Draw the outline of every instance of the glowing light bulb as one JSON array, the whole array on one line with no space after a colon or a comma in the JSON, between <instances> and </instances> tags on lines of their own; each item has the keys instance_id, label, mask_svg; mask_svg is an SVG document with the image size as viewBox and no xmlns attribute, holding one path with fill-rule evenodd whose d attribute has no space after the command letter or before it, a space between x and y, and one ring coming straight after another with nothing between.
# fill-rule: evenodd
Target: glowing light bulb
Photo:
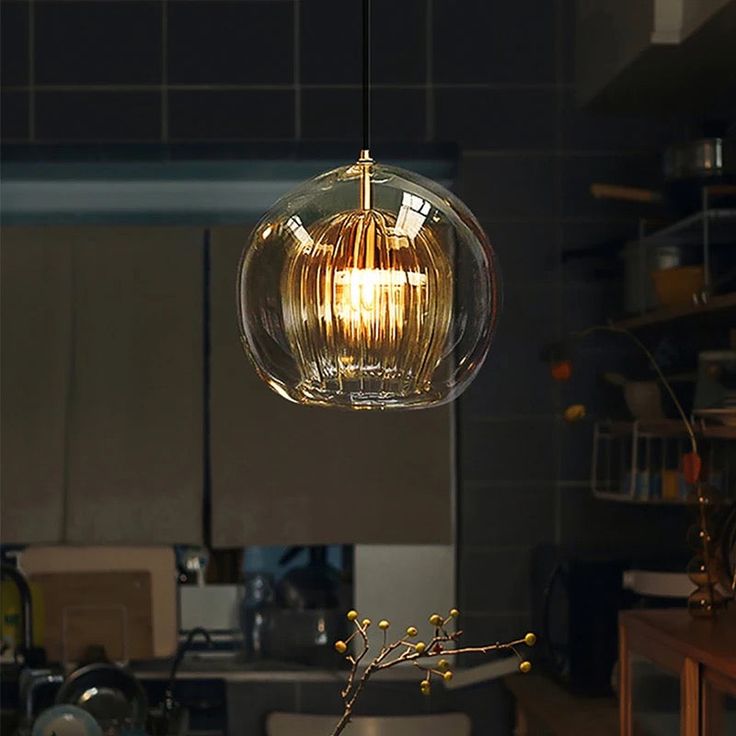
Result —
<instances>
[{"instance_id":1,"label":"glowing light bulb","mask_svg":"<svg viewBox=\"0 0 736 736\"><path fill-rule=\"evenodd\" d=\"M442 357L452 314L452 273L448 259L429 234L417 234L413 241L395 227L396 217L380 211L356 209L330 217L312 226L309 240L297 240L289 254L283 276L282 295L286 336L300 372L302 389L317 396L322 392L348 392L358 401L378 401L380 397L395 394L421 394L425 391Z\"/></svg>"}]
</instances>

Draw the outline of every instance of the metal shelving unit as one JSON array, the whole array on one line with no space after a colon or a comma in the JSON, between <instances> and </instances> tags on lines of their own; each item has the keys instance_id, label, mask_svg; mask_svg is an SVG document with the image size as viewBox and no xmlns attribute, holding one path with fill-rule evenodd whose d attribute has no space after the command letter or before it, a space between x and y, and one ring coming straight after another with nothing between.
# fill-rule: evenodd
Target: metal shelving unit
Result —
<instances>
[{"instance_id":1,"label":"metal shelving unit","mask_svg":"<svg viewBox=\"0 0 736 736\"><path fill-rule=\"evenodd\" d=\"M736 324L736 291L711 297L704 303L667 308L663 308L643 313L639 316L624 319L613 322L611 326L628 329L638 329L665 323L678 319L710 314L715 315L720 312L727 313L733 312L735 317L734 323Z\"/></svg>"},{"instance_id":2,"label":"metal shelving unit","mask_svg":"<svg viewBox=\"0 0 736 736\"><path fill-rule=\"evenodd\" d=\"M596 498L629 503L671 505L691 504L690 489L683 479L680 465L682 456L689 448L689 441L681 421L665 421L659 422L599 422L595 423L591 471L591 490ZM696 426L704 464L704 480L725 498L736 499L736 427L723 425Z\"/></svg>"},{"instance_id":3,"label":"metal shelving unit","mask_svg":"<svg viewBox=\"0 0 736 736\"><path fill-rule=\"evenodd\" d=\"M712 246L736 243L736 207L713 207L713 198L726 197L731 201L736 195L736 186L730 185L703 186L701 208L696 212L665 227L660 227L652 232L647 232L647 220L640 220L638 243L638 267L641 293L645 295L650 277L650 251L654 246L691 244L699 240L702 248L702 260L704 276L704 285L701 293L693 295L693 304L673 309L642 310L641 315L623 320L618 324L629 328L646 326L678 317L701 312L711 312L723 307L709 308L710 302L720 298L711 293L713 289L711 267ZM733 294L725 294L727 304Z\"/></svg>"}]
</instances>

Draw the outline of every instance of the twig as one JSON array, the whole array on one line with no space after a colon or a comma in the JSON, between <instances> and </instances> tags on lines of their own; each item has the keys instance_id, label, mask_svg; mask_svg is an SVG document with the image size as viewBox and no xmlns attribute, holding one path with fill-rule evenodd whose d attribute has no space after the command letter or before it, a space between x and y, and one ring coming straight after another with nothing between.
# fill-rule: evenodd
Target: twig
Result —
<instances>
[{"instance_id":1,"label":"twig","mask_svg":"<svg viewBox=\"0 0 736 736\"><path fill-rule=\"evenodd\" d=\"M345 687L341 692L344 707L343 712L331 736L339 736L351 720L356 702L371 677L374 673L408 663L418 668L425 676L420 685L421 692L429 695L431 676L436 676L448 681L453 675L446 660L440 658L433 667L429 663L437 658L465 654L486 654L493 651L510 650L520 659L520 670L527 673L531 668L531 664L519 655L515 647L525 644L532 647L536 640L535 634L528 633L524 638L505 643L498 642L480 646L445 648L446 643L454 643L463 632L448 632L446 628L450 621L459 615L456 609L452 609L446 619L434 613L428 620L435 627L434 634L427 645L421 641L411 642L418 632L415 627L409 627L406 632L408 638L402 637L391 643L387 643L387 633L390 623L384 619L378 623L384 634L383 645L380 652L365 668L359 677L358 672L360 664L369 650L368 629L371 624L369 618L359 622L357 611L348 612L348 619L355 624L355 630L347 640L335 642L335 649L344 655L350 642L357 635L363 640L359 655L346 654L345 657L351 666ZM392 659L388 657L403 647L404 651Z\"/></svg>"}]
</instances>

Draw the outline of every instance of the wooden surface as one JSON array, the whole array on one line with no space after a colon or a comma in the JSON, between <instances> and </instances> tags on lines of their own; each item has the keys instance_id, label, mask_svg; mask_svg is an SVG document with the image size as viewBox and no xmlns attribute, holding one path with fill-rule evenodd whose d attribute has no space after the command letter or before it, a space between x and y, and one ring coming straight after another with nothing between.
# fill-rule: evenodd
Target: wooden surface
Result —
<instances>
[{"instance_id":1,"label":"wooden surface","mask_svg":"<svg viewBox=\"0 0 736 736\"><path fill-rule=\"evenodd\" d=\"M537 733L547 733L553 736L618 736L618 707L615 699L611 697L584 698L575 696L547 677L538 674L522 675L515 674L504 678L504 683L516 698L517 708L524 716L526 732L531 736Z\"/></svg>"},{"instance_id":2,"label":"wooden surface","mask_svg":"<svg viewBox=\"0 0 736 736\"><path fill-rule=\"evenodd\" d=\"M699 694L700 690L699 681L699 665L694 659L686 658L683 662L680 685L681 689L681 729L684 734L698 734L700 715L699 711L700 701Z\"/></svg>"},{"instance_id":3,"label":"wooden surface","mask_svg":"<svg viewBox=\"0 0 736 736\"><path fill-rule=\"evenodd\" d=\"M115 572L146 571L150 574L154 657L171 657L176 650L178 633L177 616L176 566L174 553L171 547L87 547L65 546L38 546L25 548L20 557L20 566L28 577L49 573L98 572L102 573Z\"/></svg>"},{"instance_id":4,"label":"wooden surface","mask_svg":"<svg viewBox=\"0 0 736 736\"><path fill-rule=\"evenodd\" d=\"M736 678L736 609L732 608L714 619L694 619L685 609L671 610L647 610L622 612L620 618L622 625L626 627L629 636L638 639L645 637L651 641L651 647L660 647L663 651L674 652Z\"/></svg>"},{"instance_id":5,"label":"wooden surface","mask_svg":"<svg viewBox=\"0 0 736 736\"><path fill-rule=\"evenodd\" d=\"M627 329L636 329L669 322L678 319L698 316L704 314L714 314L720 312L736 312L736 293L728 293L711 297L707 303L702 305L692 305L688 304L676 307L662 308L638 316L625 319L615 322L612 326Z\"/></svg>"},{"instance_id":6,"label":"wooden surface","mask_svg":"<svg viewBox=\"0 0 736 736\"><path fill-rule=\"evenodd\" d=\"M709 729L721 715L709 700L707 689L703 687L703 678L715 678L714 682L730 683L725 691L736 690L736 610L731 609L712 619L695 619L684 609L623 611L619 617L620 638L619 643L620 685L620 736L631 736L636 733L632 711L633 685L630 668L633 655L642 656L675 675L680 681L680 719L682 736L722 735Z\"/></svg>"},{"instance_id":7,"label":"wooden surface","mask_svg":"<svg viewBox=\"0 0 736 736\"><path fill-rule=\"evenodd\" d=\"M729 678L722 674L706 668L703 674L703 687L701 691L701 731L704 736L720 736L726 732L727 714L725 710L726 698L736 699L736 679Z\"/></svg>"},{"instance_id":8,"label":"wooden surface","mask_svg":"<svg viewBox=\"0 0 736 736\"><path fill-rule=\"evenodd\" d=\"M151 607L151 577L149 572L107 572L33 574L29 579L38 586L43 597L45 615L43 645L51 662L81 662L89 646L104 646L108 658L115 661L125 661L131 659L147 659L153 657L153 640Z\"/></svg>"}]
</instances>

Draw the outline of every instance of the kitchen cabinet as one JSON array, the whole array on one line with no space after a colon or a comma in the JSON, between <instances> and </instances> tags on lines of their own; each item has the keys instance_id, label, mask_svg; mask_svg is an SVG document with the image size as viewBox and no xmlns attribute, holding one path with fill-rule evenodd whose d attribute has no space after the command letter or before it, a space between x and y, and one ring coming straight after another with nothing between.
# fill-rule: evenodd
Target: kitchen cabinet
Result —
<instances>
[{"instance_id":1,"label":"kitchen cabinet","mask_svg":"<svg viewBox=\"0 0 736 736\"><path fill-rule=\"evenodd\" d=\"M196 543L200 541L203 476L203 231L195 228L67 227L59 228L7 229L4 236L3 292L10 290L3 301L3 541L90 544L139 544Z\"/></svg>"},{"instance_id":2,"label":"kitchen cabinet","mask_svg":"<svg viewBox=\"0 0 736 736\"><path fill-rule=\"evenodd\" d=\"M736 3L732 0L579 0L576 5L576 45L575 52L576 96L580 104L607 111L662 112L710 112L727 114L736 84L732 61L734 33L736 29Z\"/></svg>"},{"instance_id":3,"label":"kitchen cabinet","mask_svg":"<svg viewBox=\"0 0 736 736\"><path fill-rule=\"evenodd\" d=\"M321 544L325 543L414 544L445 544L453 542L454 490L453 406L413 412L347 412L295 405L279 397L262 382L241 349L236 313L235 282L238 259L249 232L245 228L223 227L212 230L210 241L211 346L210 423L212 538L214 547L231 547L249 544Z\"/></svg>"},{"instance_id":4,"label":"kitchen cabinet","mask_svg":"<svg viewBox=\"0 0 736 736\"><path fill-rule=\"evenodd\" d=\"M66 430L72 362L72 309L71 243L58 237L59 231L53 228L11 228L4 230L0 252L1 287L0 292L0 329L2 336L0 355L0 455L0 486L2 490L1 536L4 544L61 542L63 535L64 498L66 465Z\"/></svg>"}]
</instances>

